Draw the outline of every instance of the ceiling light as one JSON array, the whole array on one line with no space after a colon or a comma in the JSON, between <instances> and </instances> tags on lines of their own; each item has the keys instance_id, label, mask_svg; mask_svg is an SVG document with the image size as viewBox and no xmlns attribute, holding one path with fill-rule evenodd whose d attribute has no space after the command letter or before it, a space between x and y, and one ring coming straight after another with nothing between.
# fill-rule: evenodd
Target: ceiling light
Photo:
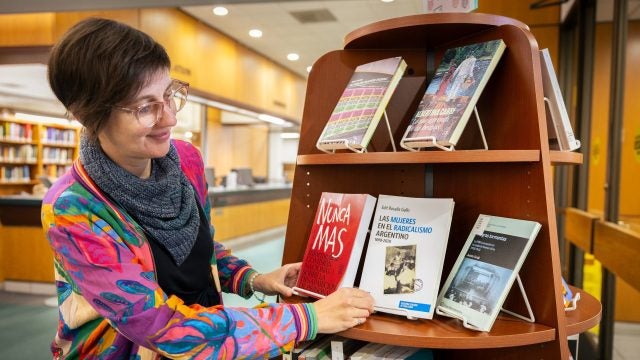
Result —
<instances>
[{"instance_id":1,"label":"ceiling light","mask_svg":"<svg viewBox=\"0 0 640 360\"><path fill-rule=\"evenodd\" d=\"M258 117L258 119L263 121L271 123L275 125L283 125L287 122L286 121L280 118L273 116L265 114L259 114Z\"/></svg>"},{"instance_id":2,"label":"ceiling light","mask_svg":"<svg viewBox=\"0 0 640 360\"><path fill-rule=\"evenodd\" d=\"M216 6L218 7L213 8L213 13L218 16L224 16L228 14L229 12L227 8L220 6Z\"/></svg>"},{"instance_id":3,"label":"ceiling light","mask_svg":"<svg viewBox=\"0 0 640 360\"><path fill-rule=\"evenodd\" d=\"M291 61L295 61L299 60L300 56L296 53L290 53L287 55L287 59Z\"/></svg>"},{"instance_id":4,"label":"ceiling light","mask_svg":"<svg viewBox=\"0 0 640 360\"><path fill-rule=\"evenodd\" d=\"M257 29L251 29L249 32L249 36L253 37L254 38L258 38L262 37L263 34L261 30Z\"/></svg>"},{"instance_id":5,"label":"ceiling light","mask_svg":"<svg viewBox=\"0 0 640 360\"><path fill-rule=\"evenodd\" d=\"M281 139L299 139L300 135L299 133L284 132L280 134Z\"/></svg>"},{"instance_id":6,"label":"ceiling light","mask_svg":"<svg viewBox=\"0 0 640 360\"><path fill-rule=\"evenodd\" d=\"M380 0L385 3L390 3L394 1L395 0Z\"/></svg>"},{"instance_id":7,"label":"ceiling light","mask_svg":"<svg viewBox=\"0 0 640 360\"><path fill-rule=\"evenodd\" d=\"M306 70L308 73L312 70L312 66L307 66Z\"/></svg>"}]
</instances>

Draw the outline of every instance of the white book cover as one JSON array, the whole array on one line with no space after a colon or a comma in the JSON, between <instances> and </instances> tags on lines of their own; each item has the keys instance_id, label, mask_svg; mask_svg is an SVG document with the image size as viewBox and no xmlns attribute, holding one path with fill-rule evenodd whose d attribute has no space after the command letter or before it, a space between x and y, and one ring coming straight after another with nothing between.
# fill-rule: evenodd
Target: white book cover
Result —
<instances>
[{"instance_id":1,"label":"white book cover","mask_svg":"<svg viewBox=\"0 0 640 360\"><path fill-rule=\"evenodd\" d=\"M458 0L423 0L423 9L425 13L452 13L456 12L460 13L471 12L477 9L478 5L478 0L466 0L462 1Z\"/></svg>"},{"instance_id":2,"label":"white book cover","mask_svg":"<svg viewBox=\"0 0 640 360\"><path fill-rule=\"evenodd\" d=\"M547 120L549 138L557 140L559 150L566 151L573 151L580 147L580 141L576 139L568 114L548 49L540 49L541 67L544 95L548 102L545 107L548 107Z\"/></svg>"},{"instance_id":3,"label":"white book cover","mask_svg":"<svg viewBox=\"0 0 640 360\"><path fill-rule=\"evenodd\" d=\"M350 359L353 360L367 360L371 359L376 351L381 348L385 346L384 344L380 343L369 343L364 346L351 355Z\"/></svg>"},{"instance_id":4,"label":"white book cover","mask_svg":"<svg viewBox=\"0 0 640 360\"><path fill-rule=\"evenodd\" d=\"M378 201L365 258L360 284L360 288L371 293L375 301L374 307L377 311L390 313L415 318L431 319L433 317L449 233L454 205L454 199L420 198L380 195Z\"/></svg>"},{"instance_id":5,"label":"white book cover","mask_svg":"<svg viewBox=\"0 0 640 360\"><path fill-rule=\"evenodd\" d=\"M538 222L480 214L443 287L438 299L438 314L464 319L464 326L475 330L490 331L496 318L541 227Z\"/></svg>"}]
</instances>

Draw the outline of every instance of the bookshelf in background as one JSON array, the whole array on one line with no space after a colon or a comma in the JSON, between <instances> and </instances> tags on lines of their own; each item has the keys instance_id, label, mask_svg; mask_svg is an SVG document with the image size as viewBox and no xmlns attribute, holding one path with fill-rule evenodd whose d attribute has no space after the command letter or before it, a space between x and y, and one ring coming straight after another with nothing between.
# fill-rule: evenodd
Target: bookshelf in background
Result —
<instances>
[{"instance_id":1,"label":"bookshelf in background","mask_svg":"<svg viewBox=\"0 0 640 360\"><path fill-rule=\"evenodd\" d=\"M42 156L40 157L41 161L42 169L41 175L46 176L53 180L63 175L71 166L73 161L77 155L79 136L77 128L60 125L55 125L48 124L44 125L40 125L40 143Z\"/></svg>"},{"instance_id":2,"label":"bookshelf in background","mask_svg":"<svg viewBox=\"0 0 640 360\"><path fill-rule=\"evenodd\" d=\"M53 182L67 170L78 155L79 132L80 127L72 125L43 123L17 118L11 113L4 110L0 115L0 195L8 195L24 192L31 193L34 185L40 183L39 178L46 175Z\"/></svg>"}]
</instances>

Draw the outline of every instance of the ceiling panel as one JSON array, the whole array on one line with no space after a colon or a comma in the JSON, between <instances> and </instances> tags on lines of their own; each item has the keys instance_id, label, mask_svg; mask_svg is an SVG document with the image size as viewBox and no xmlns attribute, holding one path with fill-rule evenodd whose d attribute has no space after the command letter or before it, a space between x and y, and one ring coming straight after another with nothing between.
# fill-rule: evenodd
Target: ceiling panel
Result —
<instances>
[{"instance_id":1,"label":"ceiling panel","mask_svg":"<svg viewBox=\"0 0 640 360\"><path fill-rule=\"evenodd\" d=\"M184 11L207 24L236 39L241 43L304 77L307 75L307 67L324 54L330 51L342 48L344 36L353 30L364 25L384 19L422 13L423 0L398 0L391 3L385 3L379 0L345 0L341 1L293 1L252 4L225 4L230 13L226 16L220 17L213 14L211 5L181 7ZM330 13L336 19L333 21L300 23L291 13L296 11L321 11ZM248 31L253 28L258 28L263 31L263 36L260 40L249 37ZM293 62L286 59L286 55L291 52L300 54L300 60Z\"/></svg>"}]
</instances>

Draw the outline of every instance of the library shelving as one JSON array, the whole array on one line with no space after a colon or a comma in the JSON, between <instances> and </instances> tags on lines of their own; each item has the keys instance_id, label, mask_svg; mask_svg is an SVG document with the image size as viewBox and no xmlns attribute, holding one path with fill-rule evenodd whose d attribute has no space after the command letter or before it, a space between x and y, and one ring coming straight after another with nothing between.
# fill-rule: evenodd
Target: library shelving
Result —
<instances>
[{"instance_id":1,"label":"library shelving","mask_svg":"<svg viewBox=\"0 0 640 360\"><path fill-rule=\"evenodd\" d=\"M38 183L41 176L47 176L52 182L68 169L78 154L79 133L80 129L78 126L52 123L44 123L19 119L9 112L3 111L0 115L0 195L4 195L25 192L31 192L31 188Z\"/></svg>"},{"instance_id":2,"label":"library shelving","mask_svg":"<svg viewBox=\"0 0 640 360\"><path fill-rule=\"evenodd\" d=\"M588 294L580 311L565 314L562 298L562 287L551 166L577 165L582 162L582 154L550 151L548 144L538 44L525 24L505 17L483 14L426 14L385 20L359 28L346 36L344 49L329 52L316 61L308 80L283 258L283 263L301 262L320 195L323 191L425 197L454 198L455 206L442 279L448 275L477 217L480 213L538 221L543 226L519 273L535 317L535 322L529 322L501 313L490 332L477 332L464 328L459 320L437 316L432 320L411 320L395 315L373 314L366 323L343 332L343 336L374 342L437 349L446 359L487 358L538 358L569 359L567 336L596 325L600 316L600 303ZM378 127L365 154L349 153L324 154L314 147L340 95L357 65L392 56L402 56L409 66L386 108L392 137L398 144L445 50L449 47L503 38L507 48L479 99L477 108L490 150L483 150L478 128L470 121L455 151L430 150L421 152L393 151L388 129L382 121ZM524 302L518 292L512 290L504 307L526 314ZM308 301L300 297L286 301Z\"/></svg>"}]
</instances>

